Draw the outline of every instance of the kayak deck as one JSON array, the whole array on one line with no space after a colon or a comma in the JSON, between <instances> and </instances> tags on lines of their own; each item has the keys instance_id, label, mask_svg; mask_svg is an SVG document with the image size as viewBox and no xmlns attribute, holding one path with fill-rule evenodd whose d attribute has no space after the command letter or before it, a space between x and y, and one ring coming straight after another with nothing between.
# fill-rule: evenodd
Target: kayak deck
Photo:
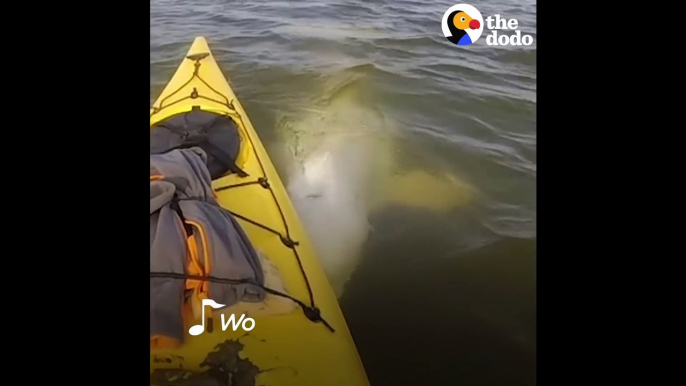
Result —
<instances>
[{"instance_id":1,"label":"kayak deck","mask_svg":"<svg viewBox=\"0 0 686 386\"><path fill-rule=\"evenodd\" d=\"M312 300L326 323L311 321L297 304L257 307L241 303L221 312L228 316L233 311L238 318L242 312L256 321L252 331L221 331L220 317L216 316L213 330L194 337L186 333L185 342L181 348L151 352L151 382L183 377L186 371L201 372L209 369L223 368L231 363L242 368L241 376L256 378L254 385L368 385L368 381L340 307L279 177L247 115L215 60L204 38L198 36L176 72L151 109L150 127L175 115L198 109L228 116L238 124L241 142L236 165L248 174L245 178L232 174L213 180L213 186L221 206L233 213L252 243L273 265L288 295L310 307ZM202 323L198 320L187 323L186 330L192 325Z\"/></svg>"}]
</instances>

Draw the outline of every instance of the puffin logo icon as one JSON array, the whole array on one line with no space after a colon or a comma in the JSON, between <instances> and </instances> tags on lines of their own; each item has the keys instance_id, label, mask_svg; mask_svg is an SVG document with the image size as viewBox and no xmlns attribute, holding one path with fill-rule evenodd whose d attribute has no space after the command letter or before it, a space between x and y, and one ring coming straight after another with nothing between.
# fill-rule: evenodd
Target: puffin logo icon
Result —
<instances>
[{"instance_id":1,"label":"puffin logo icon","mask_svg":"<svg viewBox=\"0 0 686 386\"><path fill-rule=\"evenodd\" d=\"M484 22L481 13L473 6L466 4L458 4L451 7L444 13L442 21L442 30L445 37L454 44L459 45L470 45L478 40L483 31Z\"/></svg>"}]
</instances>

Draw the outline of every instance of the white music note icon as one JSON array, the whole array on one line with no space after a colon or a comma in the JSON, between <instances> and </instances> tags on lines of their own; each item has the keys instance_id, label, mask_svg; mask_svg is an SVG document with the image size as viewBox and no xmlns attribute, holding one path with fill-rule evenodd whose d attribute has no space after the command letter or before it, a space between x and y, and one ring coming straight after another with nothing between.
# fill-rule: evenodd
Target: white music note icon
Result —
<instances>
[{"instance_id":1,"label":"white music note icon","mask_svg":"<svg viewBox=\"0 0 686 386\"><path fill-rule=\"evenodd\" d=\"M204 311L206 306L210 306L214 309L225 307L225 304L219 304L214 301L210 299L202 299L202 325L196 325L192 326L189 330L189 334L193 336L200 335L205 329L205 320Z\"/></svg>"}]
</instances>

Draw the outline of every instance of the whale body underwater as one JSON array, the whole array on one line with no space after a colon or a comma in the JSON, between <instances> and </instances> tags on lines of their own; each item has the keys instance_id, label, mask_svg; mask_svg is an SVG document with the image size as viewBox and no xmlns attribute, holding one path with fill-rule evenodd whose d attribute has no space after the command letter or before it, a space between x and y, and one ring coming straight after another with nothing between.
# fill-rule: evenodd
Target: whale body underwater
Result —
<instances>
[{"instance_id":1,"label":"whale body underwater","mask_svg":"<svg viewBox=\"0 0 686 386\"><path fill-rule=\"evenodd\" d=\"M376 212L396 205L438 212L447 211L467 205L473 201L475 188L449 171L428 171L415 168L400 167L399 161L403 153L398 149L399 127L382 110L374 92L364 77L352 79L348 77L325 89L313 107L290 117L287 124L277 128L281 144L285 144L289 167L284 178L287 190L317 252L324 270L337 296L341 296L345 286L359 262L363 246L372 230L369 218Z\"/></svg>"}]
</instances>

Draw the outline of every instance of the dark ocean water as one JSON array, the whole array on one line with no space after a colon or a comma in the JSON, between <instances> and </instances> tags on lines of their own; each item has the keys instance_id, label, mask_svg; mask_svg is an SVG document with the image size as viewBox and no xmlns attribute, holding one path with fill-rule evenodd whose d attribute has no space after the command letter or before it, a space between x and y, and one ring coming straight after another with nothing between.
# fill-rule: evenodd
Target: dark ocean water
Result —
<instances>
[{"instance_id":1,"label":"dark ocean water","mask_svg":"<svg viewBox=\"0 0 686 386\"><path fill-rule=\"evenodd\" d=\"M535 39L529 47L486 46L486 33L472 47L454 47L443 37L440 23L444 12L455 3L440 1L333 1L267 2L204 0L151 0L151 94L151 104L173 73L195 36L205 36L264 142L322 256L323 264L339 287L340 301L372 384L377 385L531 385L536 383L536 3L532 0L506 0L472 3L484 16L498 14L519 20L519 30ZM436 202L453 202L447 209Z\"/></svg>"}]
</instances>

